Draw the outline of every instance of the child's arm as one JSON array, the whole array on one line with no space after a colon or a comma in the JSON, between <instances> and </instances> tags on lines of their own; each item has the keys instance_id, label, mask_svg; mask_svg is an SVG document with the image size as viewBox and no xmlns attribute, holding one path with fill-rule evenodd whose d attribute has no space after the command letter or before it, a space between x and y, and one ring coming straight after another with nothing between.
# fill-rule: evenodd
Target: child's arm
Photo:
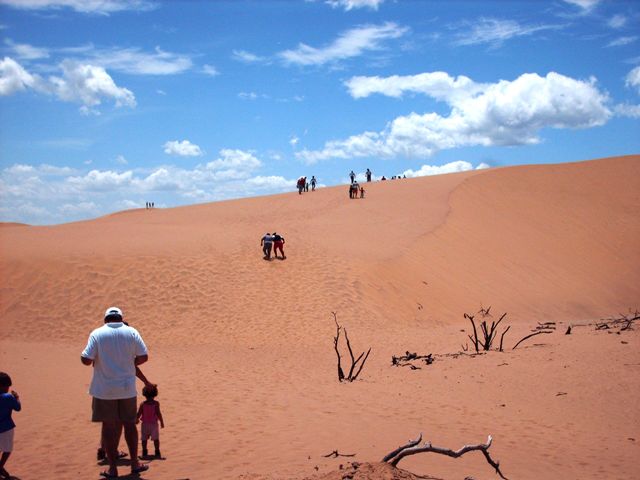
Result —
<instances>
[{"instance_id":1,"label":"child's arm","mask_svg":"<svg viewBox=\"0 0 640 480\"><path fill-rule=\"evenodd\" d=\"M156 411L158 419L160 420L161 428L164 428L164 423L162 414L160 410L160 403L158 402L156 402Z\"/></svg>"},{"instance_id":2,"label":"child's arm","mask_svg":"<svg viewBox=\"0 0 640 480\"><path fill-rule=\"evenodd\" d=\"M143 403L141 403L138 410L136 417L136 423L139 423L142 415L143 407Z\"/></svg>"},{"instance_id":3,"label":"child's arm","mask_svg":"<svg viewBox=\"0 0 640 480\"><path fill-rule=\"evenodd\" d=\"M12 389L11 394L15 400L15 404L11 407L16 411L20 411L21 409L21 404L19 400L19 396L17 392L13 390Z\"/></svg>"}]
</instances>

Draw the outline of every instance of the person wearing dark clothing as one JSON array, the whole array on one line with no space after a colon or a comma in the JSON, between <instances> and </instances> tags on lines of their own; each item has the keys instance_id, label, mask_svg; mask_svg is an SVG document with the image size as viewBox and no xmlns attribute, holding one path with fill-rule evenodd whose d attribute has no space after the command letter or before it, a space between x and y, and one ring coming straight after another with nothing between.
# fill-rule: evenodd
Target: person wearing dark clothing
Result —
<instances>
[{"instance_id":1,"label":"person wearing dark clothing","mask_svg":"<svg viewBox=\"0 0 640 480\"><path fill-rule=\"evenodd\" d=\"M356 176L354 172L352 171L354 170L352 170L349 175L351 180L351 183L354 183L355 179L355 175Z\"/></svg>"},{"instance_id":2,"label":"person wearing dark clothing","mask_svg":"<svg viewBox=\"0 0 640 480\"><path fill-rule=\"evenodd\" d=\"M367 168L366 173L366 181L371 183L372 173L369 168Z\"/></svg>"},{"instance_id":3,"label":"person wearing dark clothing","mask_svg":"<svg viewBox=\"0 0 640 480\"><path fill-rule=\"evenodd\" d=\"M282 259L286 259L286 257L283 250L283 246L285 242L285 241L284 237L274 232L273 237L273 241L274 245L273 249L275 257L278 258L278 250L280 251L282 258Z\"/></svg>"},{"instance_id":4,"label":"person wearing dark clothing","mask_svg":"<svg viewBox=\"0 0 640 480\"><path fill-rule=\"evenodd\" d=\"M315 191L316 184L316 180L314 175L313 177L312 175L311 182L312 191Z\"/></svg>"},{"instance_id":5,"label":"person wearing dark clothing","mask_svg":"<svg viewBox=\"0 0 640 480\"><path fill-rule=\"evenodd\" d=\"M272 259L271 258L271 254L273 238L271 234L270 233L266 233L266 235L262 237L261 241L261 245L263 248L264 258L268 260Z\"/></svg>"}]
</instances>

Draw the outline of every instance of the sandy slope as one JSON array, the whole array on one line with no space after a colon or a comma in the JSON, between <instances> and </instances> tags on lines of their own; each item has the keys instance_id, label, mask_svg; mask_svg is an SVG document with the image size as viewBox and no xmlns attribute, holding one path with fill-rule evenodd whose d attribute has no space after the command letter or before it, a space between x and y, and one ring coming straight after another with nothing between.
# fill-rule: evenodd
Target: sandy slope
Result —
<instances>
[{"instance_id":1,"label":"sandy slope","mask_svg":"<svg viewBox=\"0 0 640 480\"><path fill-rule=\"evenodd\" d=\"M356 461L374 461L421 431L435 444L455 448L494 436L493 453L511 478L632 478L639 469L640 419L635 400L640 392L638 328L616 335L579 325L569 337L562 334L568 324L583 324L640 306L640 156L568 164L518 167L371 184L364 200L349 200L345 186L299 195L295 193L164 210L123 212L91 221L48 227L3 226L0 230L1 317L0 368L11 373L25 409L14 417L18 425L15 453L7 467L24 480L52 471L60 478L98 478L94 459L97 428L88 421L90 371L77 360L88 334L108 304L120 305L151 347L147 376L159 383L167 427L161 434L166 461L155 461L145 479L300 478L329 471L352 458L325 459L321 456L335 450L357 454ZM406 351L454 353L467 343L463 313L476 311L491 304L495 316L508 311L506 344L510 347L540 321L558 321L558 333L536 338L515 351L474 357L438 357L433 365L414 371L389 367L391 355ZM401 466L413 472L445 478L497 478L479 454L456 460L426 456L404 459ZM372 346L372 352L359 381L348 385L337 383L332 310L347 329L356 353ZM286 237L287 261L261 260L259 238L275 228ZM385 478L381 468L375 467L370 478Z\"/></svg>"}]
</instances>

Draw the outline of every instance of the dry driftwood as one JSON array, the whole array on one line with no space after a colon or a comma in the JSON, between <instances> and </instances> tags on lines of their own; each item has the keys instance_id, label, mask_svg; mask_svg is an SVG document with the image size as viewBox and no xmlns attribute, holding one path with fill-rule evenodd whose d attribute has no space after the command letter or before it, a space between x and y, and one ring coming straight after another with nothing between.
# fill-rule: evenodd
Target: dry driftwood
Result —
<instances>
[{"instance_id":1,"label":"dry driftwood","mask_svg":"<svg viewBox=\"0 0 640 480\"><path fill-rule=\"evenodd\" d=\"M369 355L371 348L366 352L362 352L356 359L353 353L346 328L340 326L337 321L337 316L336 312L332 312L337 330L336 336L334 338L334 347L337 357L338 378L340 382L345 381L352 382L356 380L362 369ZM344 335L351 360L351 366L347 375L344 374L341 363L341 356L338 345L341 331L344 331Z\"/></svg>"},{"instance_id":2,"label":"dry driftwood","mask_svg":"<svg viewBox=\"0 0 640 480\"><path fill-rule=\"evenodd\" d=\"M500 469L499 462L492 459L488 451L492 443L492 438L490 434L486 444L477 444L465 445L458 450L453 450L445 448L434 446L429 442L425 442L422 446L418 445L422 442L422 434L415 440L411 440L406 444L399 447L385 456L382 461L390 464L396 466L402 458L420 453L426 453L430 452L450 456L450 457L457 458L469 452L476 451L481 451L487 461L495 470L498 475L504 480L508 480L502 473Z\"/></svg>"}]
</instances>

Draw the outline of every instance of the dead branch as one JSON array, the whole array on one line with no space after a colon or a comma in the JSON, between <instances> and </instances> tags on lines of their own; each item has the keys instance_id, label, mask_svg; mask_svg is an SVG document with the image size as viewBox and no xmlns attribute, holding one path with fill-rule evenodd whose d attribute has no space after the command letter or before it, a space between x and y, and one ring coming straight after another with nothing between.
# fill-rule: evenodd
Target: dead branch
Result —
<instances>
[{"instance_id":1,"label":"dead branch","mask_svg":"<svg viewBox=\"0 0 640 480\"><path fill-rule=\"evenodd\" d=\"M399 453L404 450L415 446L419 444L422 440L422 433L420 433L419 437L415 440L411 440L406 444L399 447L395 450L386 455L382 460L382 462L387 462L394 457Z\"/></svg>"},{"instance_id":2,"label":"dead branch","mask_svg":"<svg viewBox=\"0 0 640 480\"><path fill-rule=\"evenodd\" d=\"M493 460L488 451L492 443L492 438L489 434L487 444L477 444L465 445L458 450L453 450L445 448L434 446L428 441L423 446L418 446L422 438L422 433L418 439L410 442L405 445L400 447L387 455L383 458L383 462L389 463L395 467L402 458L420 453L432 452L457 458L471 451L481 451L490 465L494 468L496 472L503 480L507 480L500 470L499 462Z\"/></svg>"},{"instance_id":3,"label":"dead branch","mask_svg":"<svg viewBox=\"0 0 640 480\"><path fill-rule=\"evenodd\" d=\"M337 355L338 377L340 382L345 381L354 382L362 370L365 363L370 353L371 347L366 353L362 352L356 359L353 353L348 336L346 328L340 326L337 321L337 316L336 312L332 312L332 313L337 330L336 336L334 338L334 349ZM344 372L341 366L341 357L338 345L341 330L343 330L347 346L351 360L351 366L347 376L344 375Z\"/></svg>"},{"instance_id":4,"label":"dead branch","mask_svg":"<svg viewBox=\"0 0 640 480\"><path fill-rule=\"evenodd\" d=\"M531 337L541 334L545 334L552 333L551 331L545 331L541 330L539 331L535 331L537 332L528 335L524 337L513 346L515 347L512 347L512 350L516 348L519 344Z\"/></svg>"},{"instance_id":5,"label":"dead branch","mask_svg":"<svg viewBox=\"0 0 640 480\"><path fill-rule=\"evenodd\" d=\"M410 363L413 361L418 361L422 360L427 365L432 364L434 360L433 358L433 354L421 355L407 351L404 356L392 356L392 365L401 367L405 366L409 366L413 370L422 368Z\"/></svg>"},{"instance_id":6,"label":"dead branch","mask_svg":"<svg viewBox=\"0 0 640 480\"><path fill-rule=\"evenodd\" d=\"M510 326L508 326L503 332L501 336L500 344L499 349L499 351L503 352L503 340L505 335L508 331L510 328Z\"/></svg>"},{"instance_id":7,"label":"dead branch","mask_svg":"<svg viewBox=\"0 0 640 480\"><path fill-rule=\"evenodd\" d=\"M479 339L477 330L473 316L464 313L464 317L471 321L473 329L473 338L471 335L467 335L473 343L477 354L481 346L484 351L489 351L497 335L499 325L508 313L505 312L498 321L492 321L490 327L485 319L483 320L480 324L481 332L484 340ZM487 309L480 308L480 312L484 319L488 316L491 317L489 311L491 307Z\"/></svg>"}]
</instances>

